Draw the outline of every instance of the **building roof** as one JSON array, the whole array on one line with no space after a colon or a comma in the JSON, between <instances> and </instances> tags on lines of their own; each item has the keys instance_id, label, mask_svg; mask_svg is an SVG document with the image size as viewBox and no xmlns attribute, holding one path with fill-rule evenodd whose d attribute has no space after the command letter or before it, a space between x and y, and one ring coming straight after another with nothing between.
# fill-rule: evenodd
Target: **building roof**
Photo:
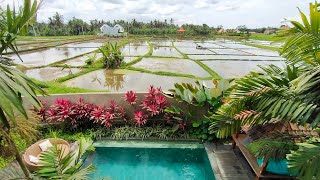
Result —
<instances>
[{"instance_id":1,"label":"building roof","mask_svg":"<svg viewBox=\"0 0 320 180\"><path fill-rule=\"evenodd\" d=\"M178 32L184 32L186 31L182 28L184 27L180 27L177 31Z\"/></svg>"}]
</instances>

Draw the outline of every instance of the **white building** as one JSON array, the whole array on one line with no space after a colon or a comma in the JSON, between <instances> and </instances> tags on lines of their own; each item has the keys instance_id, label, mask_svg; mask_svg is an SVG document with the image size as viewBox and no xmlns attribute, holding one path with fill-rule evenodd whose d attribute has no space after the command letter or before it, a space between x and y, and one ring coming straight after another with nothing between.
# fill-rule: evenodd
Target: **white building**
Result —
<instances>
[{"instance_id":1,"label":"white building","mask_svg":"<svg viewBox=\"0 0 320 180\"><path fill-rule=\"evenodd\" d=\"M125 36L124 29L121 25L117 24L113 27L110 26L106 24L105 24L99 29L101 30L101 34L99 35L104 36L104 35L111 36Z\"/></svg>"}]
</instances>

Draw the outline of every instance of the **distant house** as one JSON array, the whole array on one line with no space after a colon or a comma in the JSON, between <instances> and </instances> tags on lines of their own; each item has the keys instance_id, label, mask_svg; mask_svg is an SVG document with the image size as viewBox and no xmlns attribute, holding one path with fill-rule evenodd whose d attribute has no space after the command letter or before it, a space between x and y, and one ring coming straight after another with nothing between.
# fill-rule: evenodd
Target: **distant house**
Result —
<instances>
[{"instance_id":1,"label":"distant house","mask_svg":"<svg viewBox=\"0 0 320 180\"><path fill-rule=\"evenodd\" d=\"M181 27L176 31L179 33L184 33L185 31L186 30L182 27Z\"/></svg>"},{"instance_id":2,"label":"distant house","mask_svg":"<svg viewBox=\"0 0 320 180\"><path fill-rule=\"evenodd\" d=\"M225 29L222 28L218 30L218 34L222 34L225 33Z\"/></svg>"},{"instance_id":3,"label":"distant house","mask_svg":"<svg viewBox=\"0 0 320 180\"><path fill-rule=\"evenodd\" d=\"M107 36L111 36L115 37L120 36L124 36L126 35L124 31L124 29L121 25L117 24L113 27L110 26L106 24L105 24L100 28L101 32L100 35L102 36L106 35Z\"/></svg>"},{"instance_id":4,"label":"distant house","mask_svg":"<svg viewBox=\"0 0 320 180\"><path fill-rule=\"evenodd\" d=\"M290 29L290 27L286 25L281 25L279 29L282 30L286 30Z\"/></svg>"},{"instance_id":5,"label":"distant house","mask_svg":"<svg viewBox=\"0 0 320 180\"><path fill-rule=\"evenodd\" d=\"M267 28L264 32L264 34L272 34L276 33L276 30L273 28Z\"/></svg>"}]
</instances>

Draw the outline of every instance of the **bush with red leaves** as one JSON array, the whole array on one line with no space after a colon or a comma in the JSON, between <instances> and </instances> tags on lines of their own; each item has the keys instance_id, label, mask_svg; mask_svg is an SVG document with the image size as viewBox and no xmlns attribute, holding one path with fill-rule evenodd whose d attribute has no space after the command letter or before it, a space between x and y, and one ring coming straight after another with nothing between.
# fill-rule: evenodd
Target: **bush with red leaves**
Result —
<instances>
[{"instance_id":1,"label":"bush with red leaves","mask_svg":"<svg viewBox=\"0 0 320 180\"><path fill-rule=\"evenodd\" d=\"M80 98L78 102L73 103L68 100L64 99L57 99L54 105L50 109L46 111L46 116L47 116L46 120L49 122L65 122L67 126L71 127L71 129L85 128L89 128L94 126L94 124L102 124L107 127L111 127L112 121L116 118L125 118L125 113L123 107L118 106L115 101L111 101L109 107L102 106L98 106L84 102L83 98Z\"/></svg>"},{"instance_id":2,"label":"bush with red leaves","mask_svg":"<svg viewBox=\"0 0 320 180\"><path fill-rule=\"evenodd\" d=\"M124 108L120 106L113 100L109 102L109 106L99 106L92 104L86 103L81 97L78 102L72 103L71 101L64 99L57 99L54 105L51 106L49 110L40 109L42 110L38 112L49 122L64 122L66 126L72 129L76 129L91 128L98 124L108 127L112 126L115 119L121 119L125 121L123 122L128 122L127 115ZM145 96L145 99L142 101L138 100L137 95L134 91L128 91L123 98L131 105L133 106L135 110L133 115L133 119L131 122L138 126L142 126L146 124L147 120L164 112L164 109L168 106L166 98L162 95L161 88L155 88L151 85L148 92Z\"/></svg>"},{"instance_id":3,"label":"bush with red leaves","mask_svg":"<svg viewBox=\"0 0 320 180\"><path fill-rule=\"evenodd\" d=\"M154 86L150 86L148 92L145 96L145 100L138 102L137 96L135 92L131 91L127 91L124 97L125 100L135 108L134 118L134 122L137 126L141 126L146 124L147 123L147 119L160 114L164 112L164 109L168 106L167 101L167 100L162 94L161 88L155 88Z\"/></svg>"}]
</instances>

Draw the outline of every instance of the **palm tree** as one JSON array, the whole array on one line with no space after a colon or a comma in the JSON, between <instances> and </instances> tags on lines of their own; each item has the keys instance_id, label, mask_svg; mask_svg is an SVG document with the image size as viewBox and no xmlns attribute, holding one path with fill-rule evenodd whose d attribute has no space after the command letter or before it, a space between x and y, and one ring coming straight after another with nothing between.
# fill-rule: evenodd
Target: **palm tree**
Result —
<instances>
[{"instance_id":1,"label":"palm tree","mask_svg":"<svg viewBox=\"0 0 320 180\"><path fill-rule=\"evenodd\" d=\"M267 124L275 121L296 123L303 125L309 125L313 128L319 127L320 119L320 39L320 14L318 10L319 4L314 4L310 3L310 16L309 21L304 13L299 10L303 24L295 21L290 21L294 27L287 31L288 37L280 52L282 56L286 58L286 68L280 68L273 65L266 67L262 67L263 73L257 73L253 72L245 77L237 80L230 93L229 98L229 102L221 107L218 112L210 117L213 121L210 128L218 137L223 138L227 137L239 131L244 124L253 127L260 125ZM288 165L289 169L298 170L300 179L305 179L320 178L320 144L318 140L305 143L297 144L298 151L296 146L292 146L291 153L287 155ZM284 146L278 145L278 149Z\"/></svg>"},{"instance_id":2,"label":"palm tree","mask_svg":"<svg viewBox=\"0 0 320 180\"><path fill-rule=\"evenodd\" d=\"M23 106L23 102L22 95L26 99L37 108L40 108L41 104L37 99L36 92L44 93L45 92L29 79L25 75L25 74L14 68L7 66L3 64L0 64L0 100L1 98L0 107L0 121L1 127L6 136L10 146L12 146L15 152L15 156L24 173L27 178L29 178L29 174L24 164L23 163L18 150L14 143L10 138L11 122L15 122L15 111L21 114L27 118L27 113ZM0 9L1 19L1 28L0 39L1 43L0 52L0 59L4 59L3 52L9 48L17 53L17 50L14 44L14 40L16 39L16 34L20 33L25 34L28 26L35 16L38 9L39 5L36 0L32 4L30 0L24 0L24 4L22 8L17 13L15 9L16 8L10 9L9 4L6 10Z\"/></svg>"},{"instance_id":3,"label":"palm tree","mask_svg":"<svg viewBox=\"0 0 320 180\"><path fill-rule=\"evenodd\" d=\"M64 151L60 149L56 145L51 148L47 151L41 154L40 159L41 160L39 164L43 166L36 172L36 176L47 179L53 179L76 180L80 180L91 179L87 176L94 172L95 167L91 164L85 167L83 162L86 158L84 157L87 156L89 151L94 149L92 145L93 141L90 139L81 138L78 142L78 147L77 151L71 152L64 156Z\"/></svg>"}]
</instances>

